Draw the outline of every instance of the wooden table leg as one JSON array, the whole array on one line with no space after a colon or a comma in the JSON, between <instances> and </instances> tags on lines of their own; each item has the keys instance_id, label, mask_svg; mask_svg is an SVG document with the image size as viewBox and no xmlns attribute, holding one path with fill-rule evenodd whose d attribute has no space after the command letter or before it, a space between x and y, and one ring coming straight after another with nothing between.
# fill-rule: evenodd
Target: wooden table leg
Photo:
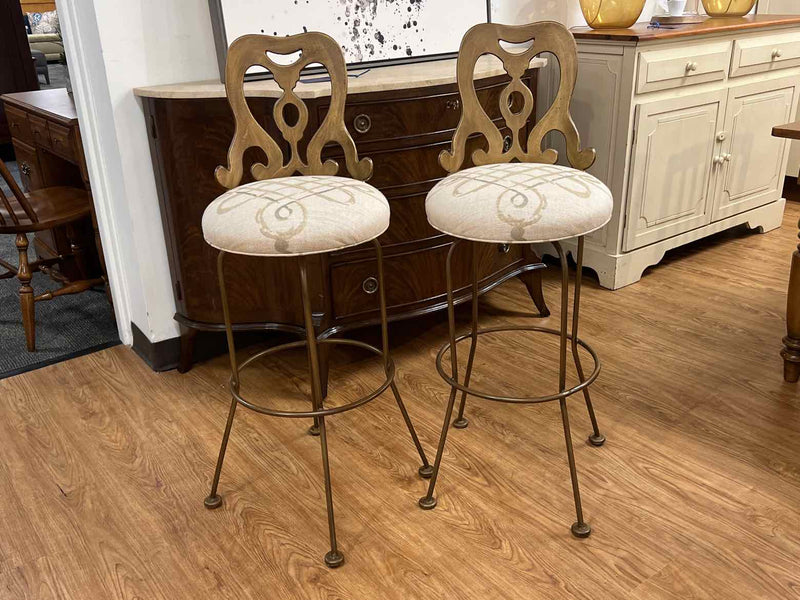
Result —
<instances>
[{"instance_id":1,"label":"wooden table leg","mask_svg":"<svg viewBox=\"0 0 800 600\"><path fill-rule=\"evenodd\" d=\"M787 336L783 338L784 349L780 353L784 360L784 377L785 381L793 383L798 381L800 377L800 244L792 255L792 260L787 302Z\"/></svg>"}]
</instances>

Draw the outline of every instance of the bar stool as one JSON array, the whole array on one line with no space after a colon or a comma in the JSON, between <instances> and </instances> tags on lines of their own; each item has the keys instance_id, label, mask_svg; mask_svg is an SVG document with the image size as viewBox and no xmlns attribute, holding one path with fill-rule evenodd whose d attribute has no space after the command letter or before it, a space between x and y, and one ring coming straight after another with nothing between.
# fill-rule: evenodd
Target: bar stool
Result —
<instances>
[{"instance_id":1,"label":"bar stool","mask_svg":"<svg viewBox=\"0 0 800 600\"><path fill-rule=\"evenodd\" d=\"M581 390L594 428L588 441L599 447L605 440L598 427L588 389L600 371L599 359L590 346L578 338L579 305L584 236L604 226L611 218L613 203L611 192L604 184L584 171L595 161L594 149L581 149L579 135L568 111L577 75L577 49L572 35L561 25L550 21L520 26L481 24L470 29L462 40L457 65L457 78L463 110L450 150L441 152L439 161L449 174L430 191L426 200L427 219L434 228L457 239L448 253L446 264L449 340L437 354L436 365L439 374L451 387L428 493L418 501L422 509L433 509L436 505L434 494L456 396L461 391L461 401L454 427L465 428L464 408L467 394L498 402L525 404L559 401L577 517L570 530L577 537L588 537L591 531L583 516L566 399ZM552 242L560 258L562 281L560 330L534 326L509 326L478 329L478 268L475 251L480 243L524 244ZM556 335L560 338L558 392L536 397L510 397L469 386L479 335L517 330ZM534 108L534 94L520 81L531 60L545 51L555 56L560 66L560 86L553 104L523 142L524 128ZM499 58L511 80L499 96L500 110L510 133L510 144L479 104L472 77L477 59L486 53ZM470 333L456 337L451 270L452 251L461 243L472 243L472 319ZM577 265L571 333L568 329L569 274L566 254L559 241L577 237ZM558 155L553 149L542 150L543 137L552 131L560 131L565 138L567 157L573 168L555 165ZM472 160L476 166L459 171L465 160L467 140L476 133L484 137L489 148L473 151ZM470 349L463 381L458 378L457 343L470 339ZM568 388L566 381L567 344L569 340L580 383ZM586 348L595 362L591 373L585 377L577 347ZM443 366L443 357L450 351L450 373ZM522 45L506 49L499 42Z\"/></svg>"},{"instance_id":2,"label":"bar stool","mask_svg":"<svg viewBox=\"0 0 800 600\"><path fill-rule=\"evenodd\" d=\"M376 240L389 226L390 212L388 201L378 190L363 182L372 175L372 161L367 158L358 159L355 143L345 128L343 115L347 89L347 71L340 46L326 34L314 32L285 37L250 35L240 37L230 46L226 67L226 93L236 121L236 131L228 152L228 167L217 166L216 180L230 190L211 202L201 220L206 242L218 250L218 277L231 366L229 385L232 398L210 493L203 504L211 510L222 505L218 484L237 404L260 413L282 418L313 418L320 438L331 551L324 555L325 564L334 569L345 561L337 545L325 418L363 406L391 388L422 463L418 474L429 478L432 471L394 381L395 367L389 355L381 244ZM258 353L239 365L235 349L224 272L224 258L230 253L298 261L306 339L277 346ZM308 280L308 265L310 257L372 241L376 252L382 339L382 349L359 341L340 339L318 339L314 330ZM311 377L312 410L295 411L277 410L245 398L240 389L240 372L261 358L283 350L306 346ZM362 349L382 357L385 380L367 395L340 406L325 408L320 375L319 345L338 344ZM255 64L271 72L283 93L274 106L273 119L290 151L286 164L281 147L254 118L245 100L243 82L246 71ZM318 63L325 67L331 80L331 99L329 111L307 145L304 162L298 148L308 122L308 109L294 91L303 68ZM266 153L267 163L255 163L250 170L257 181L241 186L244 152L254 146ZM321 159L322 148L332 140L343 149L347 171L354 179L335 176L339 169L337 161ZM291 56L300 51L300 57L290 64L278 64L269 57L275 55ZM294 111L294 120L287 116L290 105Z\"/></svg>"}]
</instances>

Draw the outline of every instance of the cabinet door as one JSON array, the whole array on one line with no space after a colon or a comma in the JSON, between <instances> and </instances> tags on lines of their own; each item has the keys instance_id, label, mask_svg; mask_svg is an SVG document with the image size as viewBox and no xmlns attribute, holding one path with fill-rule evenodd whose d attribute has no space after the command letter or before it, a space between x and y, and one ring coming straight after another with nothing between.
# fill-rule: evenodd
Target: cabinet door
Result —
<instances>
[{"instance_id":1,"label":"cabinet door","mask_svg":"<svg viewBox=\"0 0 800 600\"><path fill-rule=\"evenodd\" d=\"M716 167L719 171L717 179L713 215L713 220L720 220L779 199L782 190L787 157L787 140L772 137L771 132L773 126L792 121L796 105L796 84L794 78L755 83L730 89L725 124L726 139L722 145L721 157L725 161Z\"/></svg>"},{"instance_id":2,"label":"cabinet door","mask_svg":"<svg viewBox=\"0 0 800 600\"><path fill-rule=\"evenodd\" d=\"M712 92L641 104L637 106L626 225L624 251L632 250L708 224L711 219L711 198L713 191L713 163L717 147L716 139L724 118L726 98L726 91Z\"/></svg>"}]
</instances>

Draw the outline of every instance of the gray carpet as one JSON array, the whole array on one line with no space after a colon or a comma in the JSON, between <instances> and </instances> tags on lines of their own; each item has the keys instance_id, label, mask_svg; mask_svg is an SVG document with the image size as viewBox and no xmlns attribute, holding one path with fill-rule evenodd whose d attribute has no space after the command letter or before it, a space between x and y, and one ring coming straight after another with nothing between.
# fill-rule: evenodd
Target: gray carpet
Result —
<instances>
[{"instance_id":1,"label":"gray carpet","mask_svg":"<svg viewBox=\"0 0 800 600\"><path fill-rule=\"evenodd\" d=\"M93 290L81 294L59 297L47 302L36 303L37 337L37 351L30 353L26 349L18 297L19 284L17 278L0 280L0 379L104 348L120 344L112 307L108 302L103 290ZM19 264L14 235L0 235L0 257L14 265ZM57 288L58 284L42 273L35 273L32 284L36 294ZM18 179L17 164L9 161L6 165ZM30 258L34 260L34 253L30 249ZM7 190L0 177L0 186Z\"/></svg>"},{"instance_id":2,"label":"gray carpet","mask_svg":"<svg viewBox=\"0 0 800 600\"><path fill-rule=\"evenodd\" d=\"M64 65L57 63L49 63L48 68L50 79L50 84L47 84L43 75L38 75L39 85L40 83L40 89L47 89L62 88L66 87L66 69Z\"/></svg>"}]
</instances>

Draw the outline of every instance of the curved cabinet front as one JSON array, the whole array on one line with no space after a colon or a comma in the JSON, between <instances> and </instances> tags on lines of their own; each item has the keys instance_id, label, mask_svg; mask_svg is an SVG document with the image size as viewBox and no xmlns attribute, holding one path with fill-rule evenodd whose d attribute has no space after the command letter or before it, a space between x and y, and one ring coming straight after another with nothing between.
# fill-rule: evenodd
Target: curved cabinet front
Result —
<instances>
[{"instance_id":1,"label":"curved cabinet front","mask_svg":"<svg viewBox=\"0 0 800 600\"><path fill-rule=\"evenodd\" d=\"M448 145L462 110L454 84L349 95L346 108L347 125L361 156L373 158L375 173L370 181L389 198L392 210L391 226L381 238L386 266L388 311L392 320L423 314L443 307L445 294L444 259L452 240L432 229L425 220L424 199L427 191L446 174L438 163L438 153ZM213 178L216 165L225 164L227 149L235 130L232 115L225 98L182 99L145 97L145 106L177 309L176 318L190 339L196 330L217 330L223 327L216 273L216 251L203 241L201 219L205 207L224 190ZM233 322L237 329L264 329L266 323L292 329L302 324L297 264L293 259L259 259L231 255L225 266ZM374 254L370 245L318 258L313 275L314 316L319 331L338 331L378 322L378 300L369 277L374 277ZM485 290L525 270L537 258L520 247L502 248L485 244L480 261L481 286ZM497 99L509 78L500 76L475 81L488 115L503 127ZM253 114L277 140L281 138L270 124L274 98L249 98ZM308 131L314 131L327 111L327 97L306 101L309 109ZM536 70L530 70L525 81L536 94ZM465 281L459 281L459 299L466 299L470 293ZM251 148L247 156L250 163L259 159L259 153ZM325 154L335 158L340 149L332 146ZM485 143L481 137L471 141L477 149ZM188 367L185 351L181 366ZM469 268L468 254L463 266Z\"/></svg>"}]
</instances>

